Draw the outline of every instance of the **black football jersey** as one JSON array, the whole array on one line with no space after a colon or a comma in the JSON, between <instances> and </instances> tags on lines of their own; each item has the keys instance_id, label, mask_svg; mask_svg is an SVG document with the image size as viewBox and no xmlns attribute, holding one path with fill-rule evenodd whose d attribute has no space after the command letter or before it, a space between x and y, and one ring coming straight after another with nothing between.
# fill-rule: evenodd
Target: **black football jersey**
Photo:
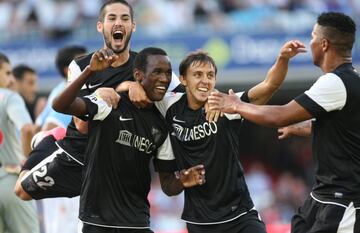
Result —
<instances>
[{"instance_id":1,"label":"black football jersey","mask_svg":"<svg viewBox=\"0 0 360 233\"><path fill-rule=\"evenodd\" d=\"M360 76L350 63L345 63L336 68L333 72L327 73L321 76L310 89L295 99L295 100L315 117L313 124L313 156L315 161L316 183L313 189L316 196L335 202L346 203L349 201L355 201L360 205L360 98Z\"/></svg>"},{"instance_id":2,"label":"black football jersey","mask_svg":"<svg viewBox=\"0 0 360 233\"><path fill-rule=\"evenodd\" d=\"M162 101L155 103L160 111L165 117L167 122L171 129L170 136L173 149L177 163L180 169L188 168L201 163L205 166L206 178L206 183L200 186L185 189L185 200L182 218L187 222L195 224L210 224L226 222L238 217L253 208L253 204L245 181L242 166L238 158L239 154L239 132L242 122L240 115L227 115L219 119L218 122L210 122L206 121L204 109L193 110L188 107L186 94L182 93L169 93ZM243 99L248 101L247 94L240 94Z\"/></svg>"},{"instance_id":3,"label":"black football jersey","mask_svg":"<svg viewBox=\"0 0 360 233\"><path fill-rule=\"evenodd\" d=\"M113 109L94 94L83 98L86 102L89 115L89 142L84 163L84 176L80 199L80 218L83 222L100 226L119 228L149 228L149 203L147 199L150 188L151 178L149 164L152 158L157 172L173 172L177 170L175 159L173 155L166 125L162 116L155 107L139 109L133 105L125 94L121 94L121 103L117 109Z\"/></svg>"},{"instance_id":4,"label":"black football jersey","mask_svg":"<svg viewBox=\"0 0 360 233\"><path fill-rule=\"evenodd\" d=\"M133 80L133 63L137 54L136 52L131 51L130 56L127 62L120 66L114 68L110 67L102 71L94 72L79 92L79 97L89 95L94 92L97 88L102 87L110 87L115 88L119 84L124 81ZM58 141L58 145L79 162L83 163L87 142L87 135L82 134L77 130L73 121L67 126L66 135L62 141ZM77 78L90 62L93 53L86 55L81 57L74 60L69 66L68 82L72 82L73 80Z\"/></svg>"}]
</instances>

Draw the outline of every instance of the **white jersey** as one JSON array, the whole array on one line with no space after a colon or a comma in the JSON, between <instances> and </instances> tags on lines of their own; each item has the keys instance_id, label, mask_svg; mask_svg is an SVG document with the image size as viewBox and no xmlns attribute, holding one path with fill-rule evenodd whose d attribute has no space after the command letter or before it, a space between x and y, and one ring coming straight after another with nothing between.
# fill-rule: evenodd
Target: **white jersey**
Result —
<instances>
[{"instance_id":1,"label":"white jersey","mask_svg":"<svg viewBox=\"0 0 360 233\"><path fill-rule=\"evenodd\" d=\"M21 147L20 130L25 124L32 123L30 116L25 106L24 101L19 94L8 89L0 88L0 162L3 166L9 164L19 164L21 159L23 155Z\"/></svg>"}]
</instances>

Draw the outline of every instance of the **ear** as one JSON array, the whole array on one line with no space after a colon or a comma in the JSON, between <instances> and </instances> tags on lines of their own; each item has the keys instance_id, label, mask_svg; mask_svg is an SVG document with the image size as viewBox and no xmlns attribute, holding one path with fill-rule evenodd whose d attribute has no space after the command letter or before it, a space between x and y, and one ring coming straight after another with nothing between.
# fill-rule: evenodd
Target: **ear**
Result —
<instances>
[{"instance_id":1,"label":"ear","mask_svg":"<svg viewBox=\"0 0 360 233\"><path fill-rule=\"evenodd\" d=\"M322 38L321 44L323 52L326 52L329 48L330 44L329 40L328 40L324 38L323 40Z\"/></svg>"},{"instance_id":2,"label":"ear","mask_svg":"<svg viewBox=\"0 0 360 233\"><path fill-rule=\"evenodd\" d=\"M100 21L98 21L97 24L97 30L99 33L103 33L103 23Z\"/></svg>"},{"instance_id":3,"label":"ear","mask_svg":"<svg viewBox=\"0 0 360 233\"><path fill-rule=\"evenodd\" d=\"M143 72L138 69L135 68L133 73L135 81L142 82L142 81L144 78Z\"/></svg>"},{"instance_id":4,"label":"ear","mask_svg":"<svg viewBox=\"0 0 360 233\"><path fill-rule=\"evenodd\" d=\"M136 24L137 23L133 22L132 27L132 32L136 32Z\"/></svg>"},{"instance_id":5,"label":"ear","mask_svg":"<svg viewBox=\"0 0 360 233\"><path fill-rule=\"evenodd\" d=\"M179 79L182 85L186 87L187 86L187 82L186 78L182 75L181 76L180 74Z\"/></svg>"}]
</instances>

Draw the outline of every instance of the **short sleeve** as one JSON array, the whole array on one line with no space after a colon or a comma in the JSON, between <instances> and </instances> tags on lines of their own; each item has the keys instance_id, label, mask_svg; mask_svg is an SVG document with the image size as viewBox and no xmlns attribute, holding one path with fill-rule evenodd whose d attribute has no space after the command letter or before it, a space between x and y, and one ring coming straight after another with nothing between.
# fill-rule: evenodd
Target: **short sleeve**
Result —
<instances>
[{"instance_id":1,"label":"short sleeve","mask_svg":"<svg viewBox=\"0 0 360 233\"><path fill-rule=\"evenodd\" d=\"M167 137L164 142L158 149L157 154L154 160L154 166L156 171L159 172L173 172L178 170L177 167L174 154L172 148L169 135L167 135Z\"/></svg>"},{"instance_id":2,"label":"short sleeve","mask_svg":"<svg viewBox=\"0 0 360 233\"><path fill-rule=\"evenodd\" d=\"M314 116L316 116L324 112L328 112L336 110L341 110L345 106L346 102L347 95L345 86L341 79L336 74L332 73L328 73L320 77L312 86L309 90L305 91L305 93L297 97L295 100L297 102L306 109Z\"/></svg>"},{"instance_id":3,"label":"short sleeve","mask_svg":"<svg viewBox=\"0 0 360 233\"><path fill-rule=\"evenodd\" d=\"M89 116L90 119L94 120L98 120L102 121L103 120L109 115L112 110L112 107L108 105L107 104L97 93L98 92L95 92L90 95L81 98L85 101L87 109Z\"/></svg>"},{"instance_id":4,"label":"short sleeve","mask_svg":"<svg viewBox=\"0 0 360 233\"><path fill-rule=\"evenodd\" d=\"M11 120L15 125L18 130L19 130L26 124L31 124L32 122L30 115L27 109L26 108L24 101L20 95L16 93L13 93L9 98L7 103L6 110L8 115Z\"/></svg>"}]
</instances>

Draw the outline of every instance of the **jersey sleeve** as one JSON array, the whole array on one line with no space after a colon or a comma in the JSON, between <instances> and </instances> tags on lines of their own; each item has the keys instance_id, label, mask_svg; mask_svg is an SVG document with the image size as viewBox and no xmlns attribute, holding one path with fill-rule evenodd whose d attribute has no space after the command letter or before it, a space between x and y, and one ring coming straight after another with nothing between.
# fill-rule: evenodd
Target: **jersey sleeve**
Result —
<instances>
[{"instance_id":1,"label":"jersey sleeve","mask_svg":"<svg viewBox=\"0 0 360 233\"><path fill-rule=\"evenodd\" d=\"M168 88L168 91L173 91L180 85L180 81L177 75L173 72L172 73L172 78L170 84Z\"/></svg>"},{"instance_id":2,"label":"jersey sleeve","mask_svg":"<svg viewBox=\"0 0 360 233\"><path fill-rule=\"evenodd\" d=\"M230 114L224 113L224 116L229 120L238 120L242 119L241 115L239 114ZM241 100L245 102L249 102L248 95L247 97L247 92L239 92L235 93Z\"/></svg>"},{"instance_id":3,"label":"jersey sleeve","mask_svg":"<svg viewBox=\"0 0 360 233\"><path fill-rule=\"evenodd\" d=\"M21 96L17 93L13 93L9 98L6 106L6 110L8 115L11 120L15 125L18 130L19 130L26 124L31 124L32 122L30 115L26 108L25 103Z\"/></svg>"},{"instance_id":4,"label":"jersey sleeve","mask_svg":"<svg viewBox=\"0 0 360 233\"><path fill-rule=\"evenodd\" d=\"M158 149L157 154L154 160L154 163L155 171L160 172L173 172L178 170L176 163L174 154L172 148L169 135L167 135L167 137L164 142Z\"/></svg>"},{"instance_id":5,"label":"jersey sleeve","mask_svg":"<svg viewBox=\"0 0 360 233\"><path fill-rule=\"evenodd\" d=\"M70 83L80 76L81 72L82 72L80 67L79 66L74 59L69 65L68 70L67 77L67 81L68 85Z\"/></svg>"},{"instance_id":6,"label":"jersey sleeve","mask_svg":"<svg viewBox=\"0 0 360 233\"><path fill-rule=\"evenodd\" d=\"M323 113L337 110L341 110L345 106L346 102L347 95L345 86L341 79L335 73L329 73L322 76L314 83L310 89L306 91L294 100L298 103L308 111L315 117L320 115Z\"/></svg>"},{"instance_id":7,"label":"jersey sleeve","mask_svg":"<svg viewBox=\"0 0 360 233\"><path fill-rule=\"evenodd\" d=\"M168 109L169 109L171 105L178 101L184 93L180 93L170 92L168 93L166 93L164 97L161 101L157 101L156 100L155 105L162 115L164 118L166 115L166 113Z\"/></svg>"},{"instance_id":8,"label":"jersey sleeve","mask_svg":"<svg viewBox=\"0 0 360 233\"><path fill-rule=\"evenodd\" d=\"M89 117L89 119L95 120L99 120L101 121L105 119L110 113L112 111L112 107L108 105L107 104L97 93L98 92L95 92L92 94L81 98L85 101L87 109L87 110Z\"/></svg>"}]
</instances>

